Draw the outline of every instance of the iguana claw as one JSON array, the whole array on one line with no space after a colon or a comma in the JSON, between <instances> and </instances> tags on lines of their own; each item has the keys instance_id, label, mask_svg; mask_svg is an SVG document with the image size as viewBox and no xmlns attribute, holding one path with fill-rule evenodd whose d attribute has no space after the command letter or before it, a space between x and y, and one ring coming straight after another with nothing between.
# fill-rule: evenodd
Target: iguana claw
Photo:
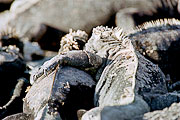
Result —
<instances>
[{"instance_id":1,"label":"iguana claw","mask_svg":"<svg viewBox=\"0 0 180 120\"><path fill-rule=\"evenodd\" d=\"M30 79L30 83L32 84L39 78L44 76L44 77L49 75L50 73L50 71L54 70L58 65L60 62L59 61L63 60L62 56L64 55L58 55L49 60L45 62L42 66L37 69L32 71Z\"/></svg>"}]
</instances>

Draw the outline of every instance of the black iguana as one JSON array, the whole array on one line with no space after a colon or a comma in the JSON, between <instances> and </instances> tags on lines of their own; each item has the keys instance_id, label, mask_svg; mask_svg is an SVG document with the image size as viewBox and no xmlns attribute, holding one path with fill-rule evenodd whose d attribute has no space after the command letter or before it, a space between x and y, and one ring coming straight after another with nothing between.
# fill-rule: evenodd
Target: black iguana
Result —
<instances>
[{"instance_id":1,"label":"black iguana","mask_svg":"<svg viewBox=\"0 0 180 120\"><path fill-rule=\"evenodd\" d=\"M162 19L154 21L153 21L142 24L144 25L137 26L137 28L129 33L129 37L132 41L132 43L137 51L138 51L142 54L148 59L159 66L165 74L169 80L168 83L171 84L180 80L180 76L178 70L179 72L180 62L179 64L180 58L179 54L180 52L180 21L175 19ZM173 87L175 88L178 84Z\"/></svg>"}]
</instances>

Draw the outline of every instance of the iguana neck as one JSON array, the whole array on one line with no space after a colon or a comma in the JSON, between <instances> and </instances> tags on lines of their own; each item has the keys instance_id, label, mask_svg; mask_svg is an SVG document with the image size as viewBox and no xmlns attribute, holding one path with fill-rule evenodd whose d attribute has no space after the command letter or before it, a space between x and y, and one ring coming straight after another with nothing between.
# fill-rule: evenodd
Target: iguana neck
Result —
<instances>
[{"instance_id":1,"label":"iguana neck","mask_svg":"<svg viewBox=\"0 0 180 120\"><path fill-rule=\"evenodd\" d=\"M125 44L129 44L127 43L131 41L124 35L124 34L120 28L115 28L113 29L105 27L100 26L94 29L93 28L93 33L91 38L89 40L85 47L85 51L86 50L90 52L94 53L98 55L102 58L108 59L107 60L107 61L111 61L116 59L118 52L121 51L125 50L128 46Z\"/></svg>"}]
</instances>

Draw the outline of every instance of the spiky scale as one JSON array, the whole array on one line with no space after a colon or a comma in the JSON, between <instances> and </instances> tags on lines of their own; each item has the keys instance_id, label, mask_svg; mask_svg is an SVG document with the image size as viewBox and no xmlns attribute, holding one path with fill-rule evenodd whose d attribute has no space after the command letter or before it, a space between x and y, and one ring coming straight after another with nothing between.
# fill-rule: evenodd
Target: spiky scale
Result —
<instances>
[{"instance_id":1,"label":"spiky scale","mask_svg":"<svg viewBox=\"0 0 180 120\"><path fill-rule=\"evenodd\" d=\"M166 93L167 91L165 83L165 76L157 66L153 64L142 56L134 51L130 40L124 34L121 29L117 28L111 28L99 26L99 27L93 29L93 33L89 41L85 45L84 51L70 51L59 55L53 58L52 60L48 61L49 65L55 64L51 61L61 60L57 57L64 56L63 60L64 64L62 65L69 65L77 67L85 68L90 67L89 65L95 69L99 71L96 74L96 78L98 82L96 87L95 100L95 105L102 107L108 105L123 105L133 103L134 97L138 94L142 96L147 92L152 93L155 91L162 92ZM140 60L137 60L136 54L137 55ZM117 86L118 84L123 86L121 87ZM122 77L124 79L118 79ZM144 113L143 109L141 112ZM137 68L137 63L139 65ZM144 110L147 108L145 106ZM108 99L106 100L102 98ZM142 113L137 113L140 114Z\"/></svg>"}]
</instances>

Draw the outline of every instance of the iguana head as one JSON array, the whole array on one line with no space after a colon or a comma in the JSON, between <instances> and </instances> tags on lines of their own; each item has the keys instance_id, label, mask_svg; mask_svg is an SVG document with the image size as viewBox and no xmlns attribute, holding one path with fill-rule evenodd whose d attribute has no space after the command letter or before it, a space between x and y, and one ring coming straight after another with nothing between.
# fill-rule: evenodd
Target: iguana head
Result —
<instances>
[{"instance_id":1,"label":"iguana head","mask_svg":"<svg viewBox=\"0 0 180 120\"><path fill-rule=\"evenodd\" d=\"M114 28L110 28L101 26L99 26L95 28L94 27L93 32L91 38L89 39L87 45L86 43L85 49L90 52L96 53L99 54L97 55L102 54L99 56L104 57L107 55L107 51L109 51L112 47L112 49L117 47L118 46L119 48L124 45L127 37L124 34L122 29L118 27Z\"/></svg>"}]
</instances>

